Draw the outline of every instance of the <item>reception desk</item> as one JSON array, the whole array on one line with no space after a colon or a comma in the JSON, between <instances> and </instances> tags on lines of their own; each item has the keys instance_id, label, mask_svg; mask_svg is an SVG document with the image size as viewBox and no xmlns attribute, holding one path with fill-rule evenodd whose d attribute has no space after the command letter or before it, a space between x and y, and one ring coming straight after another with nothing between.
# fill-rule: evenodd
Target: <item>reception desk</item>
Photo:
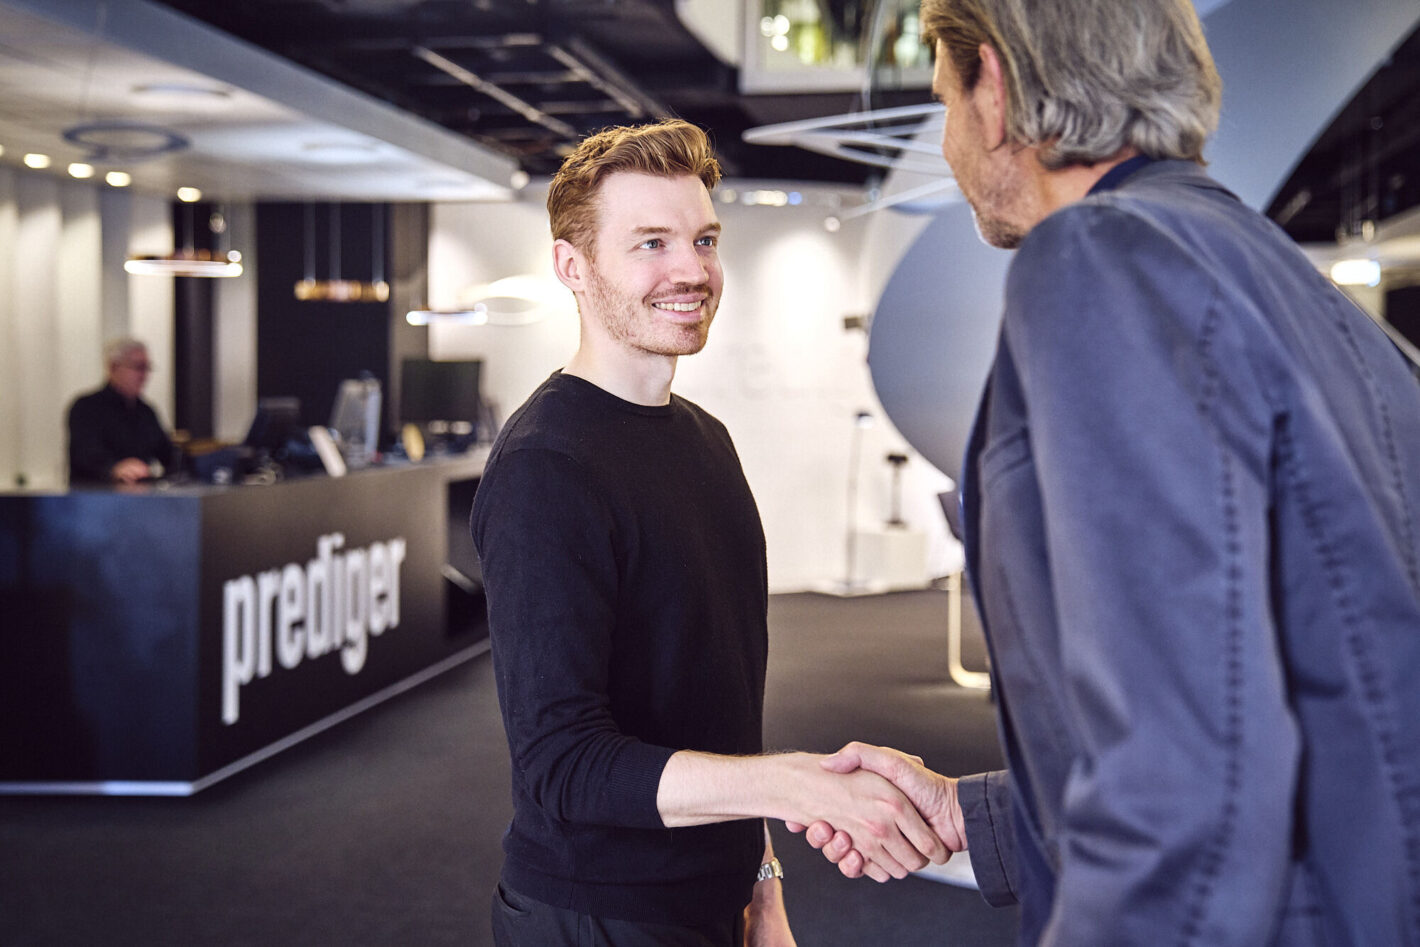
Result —
<instances>
[{"instance_id":1,"label":"reception desk","mask_svg":"<svg viewBox=\"0 0 1420 947\"><path fill-rule=\"evenodd\" d=\"M466 518L484 457L480 454L419 464L365 469L340 478L310 477L257 486L185 486L0 494L0 792L189 794L486 650L488 632Z\"/></svg>"}]
</instances>

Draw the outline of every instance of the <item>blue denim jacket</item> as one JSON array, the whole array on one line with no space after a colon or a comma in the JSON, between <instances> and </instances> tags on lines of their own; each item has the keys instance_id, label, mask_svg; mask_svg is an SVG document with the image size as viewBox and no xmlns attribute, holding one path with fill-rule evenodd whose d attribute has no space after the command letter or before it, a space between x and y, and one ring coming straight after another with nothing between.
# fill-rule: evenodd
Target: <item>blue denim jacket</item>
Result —
<instances>
[{"instance_id":1,"label":"blue denim jacket","mask_svg":"<svg viewBox=\"0 0 1420 947\"><path fill-rule=\"evenodd\" d=\"M1028 235L1011 266L999 346L964 464L963 512L968 564L989 641L1007 771L966 778L960 785L972 861L988 901L1022 903L1022 942L1031 944L1392 945L1420 943L1420 385L1381 329L1324 279L1280 230L1187 162L1157 162L1046 219Z\"/></svg>"}]
</instances>

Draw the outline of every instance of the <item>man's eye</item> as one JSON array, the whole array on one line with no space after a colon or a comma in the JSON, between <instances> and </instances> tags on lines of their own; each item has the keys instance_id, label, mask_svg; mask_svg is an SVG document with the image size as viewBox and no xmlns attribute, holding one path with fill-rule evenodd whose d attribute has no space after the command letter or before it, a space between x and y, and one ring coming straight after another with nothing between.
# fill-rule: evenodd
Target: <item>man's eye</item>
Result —
<instances>
[{"instance_id":1,"label":"man's eye","mask_svg":"<svg viewBox=\"0 0 1420 947\"><path fill-rule=\"evenodd\" d=\"M696 244L700 246L713 247L717 246L718 242L718 238L712 235L708 235L698 239Z\"/></svg>"},{"instance_id":2,"label":"man's eye","mask_svg":"<svg viewBox=\"0 0 1420 947\"><path fill-rule=\"evenodd\" d=\"M662 241L658 238L650 238L638 246L649 249L656 249L662 247Z\"/></svg>"}]
</instances>

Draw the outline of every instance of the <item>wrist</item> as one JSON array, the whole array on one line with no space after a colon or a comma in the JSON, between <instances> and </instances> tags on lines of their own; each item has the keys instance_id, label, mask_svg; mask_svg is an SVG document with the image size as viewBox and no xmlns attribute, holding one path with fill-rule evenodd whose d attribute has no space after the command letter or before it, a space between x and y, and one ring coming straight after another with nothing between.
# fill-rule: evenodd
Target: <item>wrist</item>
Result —
<instances>
[{"instance_id":1,"label":"wrist","mask_svg":"<svg viewBox=\"0 0 1420 947\"><path fill-rule=\"evenodd\" d=\"M782 866L777 857L771 857L761 865L756 876L756 884L761 883L782 880L784 876Z\"/></svg>"}]
</instances>

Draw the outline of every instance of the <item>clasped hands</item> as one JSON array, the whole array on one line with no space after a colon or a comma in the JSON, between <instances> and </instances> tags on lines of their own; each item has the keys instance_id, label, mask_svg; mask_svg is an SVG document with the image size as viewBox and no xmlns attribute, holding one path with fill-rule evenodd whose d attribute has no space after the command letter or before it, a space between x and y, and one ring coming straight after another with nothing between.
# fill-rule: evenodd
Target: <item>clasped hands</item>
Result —
<instances>
[{"instance_id":1,"label":"clasped hands","mask_svg":"<svg viewBox=\"0 0 1420 947\"><path fill-rule=\"evenodd\" d=\"M840 825L823 818L807 824L785 821L791 831L804 832L806 840L850 879L866 875L881 883L893 878L901 878L929 863L944 864L953 853L966 850L966 835L954 779L937 774L924 766L921 758L888 748L853 742L817 764L825 771L854 777L853 791L871 794L881 805L900 793L915 811L898 810L891 824L883 820L839 818ZM869 772L882 780L863 780ZM884 796L883 792L895 788L895 793Z\"/></svg>"}]
</instances>

